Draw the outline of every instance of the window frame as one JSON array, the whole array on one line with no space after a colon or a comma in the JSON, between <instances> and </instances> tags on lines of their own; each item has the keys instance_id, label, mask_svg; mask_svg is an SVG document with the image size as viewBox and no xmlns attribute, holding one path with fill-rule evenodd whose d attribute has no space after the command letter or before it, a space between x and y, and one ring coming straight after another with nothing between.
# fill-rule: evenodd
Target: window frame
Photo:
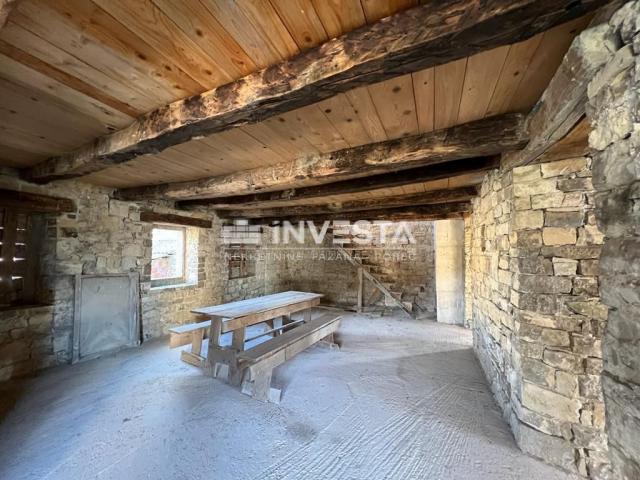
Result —
<instances>
[{"instance_id":1,"label":"window frame","mask_svg":"<svg viewBox=\"0 0 640 480\"><path fill-rule=\"evenodd\" d=\"M256 255L256 248L248 248L245 246L230 246L227 251L228 259L227 263L228 275L228 280L234 280L255 277L256 275L257 262L256 258L250 258L250 255ZM231 263L235 261L239 262L239 275L235 276L234 277ZM241 255L237 260L233 257L237 254Z\"/></svg>"},{"instance_id":2,"label":"window frame","mask_svg":"<svg viewBox=\"0 0 640 480\"><path fill-rule=\"evenodd\" d=\"M183 226L167 224L153 224L151 234L151 251L153 255L153 232L155 229L164 230L171 230L180 231L182 234L182 244L183 248L182 255L182 275L178 277L165 278L161 279L155 279L152 277L153 273L153 257L151 261L149 277L151 282L151 288L156 288L181 285L187 283L188 256L187 253L187 229Z\"/></svg>"},{"instance_id":3,"label":"window frame","mask_svg":"<svg viewBox=\"0 0 640 480\"><path fill-rule=\"evenodd\" d=\"M39 257L42 250L45 224L44 218L39 213L18 208L0 207L0 223L2 227L2 234L0 238L0 297L0 310L27 305L34 305L39 303L36 298L38 280L40 276ZM23 256L18 257L18 243L23 244ZM14 276L19 277L22 282L14 284ZM24 216L24 224L21 226L20 216ZM7 256L11 257L11 261L4 262ZM18 231L24 231L20 235Z\"/></svg>"}]
</instances>

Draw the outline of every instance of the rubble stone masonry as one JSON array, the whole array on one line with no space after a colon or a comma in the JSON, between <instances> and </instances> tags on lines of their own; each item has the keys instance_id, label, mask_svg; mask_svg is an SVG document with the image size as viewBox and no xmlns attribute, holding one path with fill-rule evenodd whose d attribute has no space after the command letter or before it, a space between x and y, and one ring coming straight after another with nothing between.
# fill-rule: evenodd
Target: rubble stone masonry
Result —
<instances>
[{"instance_id":1,"label":"rubble stone masonry","mask_svg":"<svg viewBox=\"0 0 640 480\"><path fill-rule=\"evenodd\" d=\"M506 419L510 422L519 446L526 452L571 471L596 477L605 475L608 468L604 407L600 378L602 367L602 339L607 319L607 309L600 301L598 271L603 236L596 224L591 159L580 157L517 168L505 173L496 171L487 176L469 222L471 230L471 274L472 310L475 349Z\"/></svg>"},{"instance_id":2,"label":"rubble stone masonry","mask_svg":"<svg viewBox=\"0 0 640 480\"><path fill-rule=\"evenodd\" d=\"M611 33L620 42L619 49L589 86L589 99L588 112L593 128L590 137L590 145L593 149L593 183L597 191L595 198L597 223L606 237L599 264L600 274L600 291L603 302L610 307L608 324L604 340L604 372L603 381L610 455L615 479L640 479L640 108L640 1L628 2L609 22Z\"/></svg>"}]
</instances>

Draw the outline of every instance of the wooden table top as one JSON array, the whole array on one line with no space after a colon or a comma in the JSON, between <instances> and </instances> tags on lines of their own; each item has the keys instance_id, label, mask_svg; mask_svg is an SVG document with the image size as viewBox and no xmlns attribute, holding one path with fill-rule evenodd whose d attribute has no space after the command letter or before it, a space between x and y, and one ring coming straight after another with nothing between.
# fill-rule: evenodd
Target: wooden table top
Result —
<instances>
[{"instance_id":1,"label":"wooden table top","mask_svg":"<svg viewBox=\"0 0 640 480\"><path fill-rule=\"evenodd\" d=\"M292 291L288 291L219 305L192 309L192 313L228 319L243 317L249 315L260 313L322 297L322 294L308 292Z\"/></svg>"}]
</instances>

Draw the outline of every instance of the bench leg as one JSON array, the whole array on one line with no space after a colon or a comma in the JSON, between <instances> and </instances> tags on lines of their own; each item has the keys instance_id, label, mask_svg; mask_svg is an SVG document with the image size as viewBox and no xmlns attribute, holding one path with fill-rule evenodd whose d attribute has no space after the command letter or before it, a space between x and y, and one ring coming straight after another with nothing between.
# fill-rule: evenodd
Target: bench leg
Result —
<instances>
[{"instance_id":1,"label":"bench leg","mask_svg":"<svg viewBox=\"0 0 640 480\"><path fill-rule=\"evenodd\" d=\"M263 371L250 380L245 380L242 384L242 393L250 396L255 399L263 402L280 403L281 395L281 389L271 388L272 371Z\"/></svg>"},{"instance_id":2,"label":"bench leg","mask_svg":"<svg viewBox=\"0 0 640 480\"><path fill-rule=\"evenodd\" d=\"M192 332L192 344L191 353L196 354L194 355L202 356L202 346L204 334L204 329L199 329Z\"/></svg>"},{"instance_id":3,"label":"bench leg","mask_svg":"<svg viewBox=\"0 0 640 480\"><path fill-rule=\"evenodd\" d=\"M304 322L307 323L311 321L311 316L312 312L311 309L306 309L303 314Z\"/></svg>"},{"instance_id":4,"label":"bench leg","mask_svg":"<svg viewBox=\"0 0 640 480\"><path fill-rule=\"evenodd\" d=\"M340 348L338 344L335 341L333 332L325 337L320 340L319 344L327 347L331 350L337 350Z\"/></svg>"}]
</instances>

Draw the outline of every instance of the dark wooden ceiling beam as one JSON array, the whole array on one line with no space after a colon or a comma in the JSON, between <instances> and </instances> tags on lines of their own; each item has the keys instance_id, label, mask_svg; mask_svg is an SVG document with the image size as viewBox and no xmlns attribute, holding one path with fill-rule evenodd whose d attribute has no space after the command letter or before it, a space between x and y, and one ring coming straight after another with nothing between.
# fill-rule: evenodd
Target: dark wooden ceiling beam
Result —
<instances>
[{"instance_id":1,"label":"dark wooden ceiling beam","mask_svg":"<svg viewBox=\"0 0 640 480\"><path fill-rule=\"evenodd\" d=\"M254 194L193 200L189 200L178 202L179 208L187 208L199 206L209 206L213 208L227 209L240 208L246 209L269 208L288 205L292 202L298 202L335 195L354 194L380 189L419 184L437 180L450 179L464 175L473 175L482 173L500 166L500 156L492 156L459 160L430 166L404 170L355 179L314 186Z\"/></svg>"},{"instance_id":2,"label":"dark wooden ceiling beam","mask_svg":"<svg viewBox=\"0 0 640 480\"><path fill-rule=\"evenodd\" d=\"M96 141L67 155L52 158L24 172L28 179L41 182L85 175L129 160L141 155L160 152L168 147L244 124L260 121L275 115L314 103L362 85L373 83L448 62L489 49L523 40L554 26L582 15L604 4L606 0L440 0L429 2L351 32L281 63L204 93L167 105L145 115L128 127Z\"/></svg>"},{"instance_id":3,"label":"dark wooden ceiling beam","mask_svg":"<svg viewBox=\"0 0 640 480\"><path fill-rule=\"evenodd\" d=\"M295 224L299 222L313 221L317 224L327 221L347 221L351 222L362 221L431 221L452 218L461 218L473 210L470 202L458 202L433 205L412 206L361 211L326 214L317 214L299 215L284 217L266 217L253 219L249 221L254 224L270 225L279 224L286 221Z\"/></svg>"},{"instance_id":4,"label":"dark wooden ceiling beam","mask_svg":"<svg viewBox=\"0 0 640 480\"><path fill-rule=\"evenodd\" d=\"M120 190L118 194L122 199L135 200L162 197L176 200L239 195L326 183L391 172L416 167L437 164L458 159L492 155L521 148L528 140L523 125L523 116L518 114L508 114L484 119L424 134L350 148L330 153L311 155L278 164L206 179Z\"/></svg>"},{"instance_id":5,"label":"dark wooden ceiling beam","mask_svg":"<svg viewBox=\"0 0 640 480\"><path fill-rule=\"evenodd\" d=\"M140 211L140 219L142 222L177 225L202 228L212 228L212 220L194 217L192 217L185 215L157 212L152 210L144 209Z\"/></svg>"},{"instance_id":6,"label":"dark wooden ceiling beam","mask_svg":"<svg viewBox=\"0 0 640 480\"><path fill-rule=\"evenodd\" d=\"M7 208L24 212L43 213L67 213L76 211L75 201L70 199L39 194L4 189L0 189L0 208Z\"/></svg>"},{"instance_id":7,"label":"dark wooden ceiling beam","mask_svg":"<svg viewBox=\"0 0 640 480\"><path fill-rule=\"evenodd\" d=\"M414 194L409 194L349 201L337 204L331 203L316 205L302 205L279 208L272 208L248 210L216 210L217 215L223 218L249 218L272 217L285 217L303 215L317 215L359 211L386 209L392 208L468 201L477 195L477 187L461 187L463 188L439 190Z\"/></svg>"}]
</instances>

